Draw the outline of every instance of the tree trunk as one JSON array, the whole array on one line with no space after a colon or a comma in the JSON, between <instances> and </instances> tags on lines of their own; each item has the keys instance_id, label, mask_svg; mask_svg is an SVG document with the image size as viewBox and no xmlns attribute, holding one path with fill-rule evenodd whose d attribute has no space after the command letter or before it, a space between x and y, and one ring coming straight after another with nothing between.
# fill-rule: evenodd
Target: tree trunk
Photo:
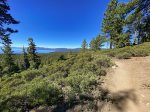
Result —
<instances>
[{"instance_id":1,"label":"tree trunk","mask_svg":"<svg viewBox=\"0 0 150 112\"><path fill-rule=\"evenodd\" d=\"M110 42L110 49L112 49L112 42Z\"/></svg>"},{"instance_id":2,"label":"tree trunk","mask_svg":"<svg viewBox=\"0 0 150 112\"><path fill-rule=\"evenodd\" d=\"M133 45L136 45L137 33L137 31L135 31L134 34L134 41Z\"/></svg>"},{"instance_id":3,"label":"tree trunk","mask_svg":"<svg viewBox=\"0 0 150 112\"><path fill-rule=\"evenodd\" d=\"M112 41L112 37L110 37L110 49L112 49L112 45L113 45Z\"/></svg>"}]
</instances>

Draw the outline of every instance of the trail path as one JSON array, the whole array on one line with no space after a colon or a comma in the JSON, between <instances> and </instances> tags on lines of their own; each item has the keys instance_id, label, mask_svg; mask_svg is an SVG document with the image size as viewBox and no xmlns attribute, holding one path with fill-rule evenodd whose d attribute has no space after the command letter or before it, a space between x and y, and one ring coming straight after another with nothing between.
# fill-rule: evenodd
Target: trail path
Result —
<instances>
[{"instance_id":1,"label":"trail path","mask_svg":"<svg viewBox=\"0 0 150 112\"><path fill-rule=\"evenodd\" d=\"M114 69L110 71L110 72L106 77L105 84L104 82L104 87L110 91L110 96L112 96L113 102L113 104L107 105L103 110L103 112L150 112L150 69L150 56L147 57L138 57L126 60L114 60L117 66L112 68Z\"/></svg>"}]
</instances>

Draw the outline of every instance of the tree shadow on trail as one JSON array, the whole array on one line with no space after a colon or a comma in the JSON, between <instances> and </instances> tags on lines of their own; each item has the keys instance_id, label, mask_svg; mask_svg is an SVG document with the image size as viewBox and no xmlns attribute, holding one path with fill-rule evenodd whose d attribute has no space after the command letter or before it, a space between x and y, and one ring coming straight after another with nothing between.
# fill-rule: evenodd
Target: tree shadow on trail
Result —
<instances>
[{"instance_id":1,"label":"tree shadow on trail","mask_svg":"<svg viewBox=\"0 0 150 112\"><path fill-rule=\"evenodd\" d=\"M138 104L137 97L135 93L135 90L131 89L129 90L121 91L114 93L112 93L108 90L102 90L103 92L103 96L102 98L104 99L101 99L105 102L111 102L112 106L116 108L118 111L122 112L126 112L126 111L128 104L129 101L134 102L132 103L136 105ZM101 108L103 108L102 106Z\"/></svg>"}]
</instances>

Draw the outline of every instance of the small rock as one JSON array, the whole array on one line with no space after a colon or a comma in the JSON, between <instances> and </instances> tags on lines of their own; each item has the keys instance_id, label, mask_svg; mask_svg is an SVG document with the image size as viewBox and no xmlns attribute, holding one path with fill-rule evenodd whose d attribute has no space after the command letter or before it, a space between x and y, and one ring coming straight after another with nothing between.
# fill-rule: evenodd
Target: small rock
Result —
<instances>
[{"instance_id":1,"label":"small rock","mask_svg":"<svg viewBox=\"0 0 150 112\"><path fill-rule=\"evenodd\" d=\"M144 99L145 96L142 94L141 95Z\"/></svg>"},{"instance_id":2,"label":"small rock","mask_svg":"<svg viewBox=\"0 0 150 112\"><path fill-rule=\"evenodd\" d=\"M146 106L149 106L150 104L150 103L147 103Z\"/></svg>"},{"instance_id":3,"label":"small rock","mask_svg":"<svg viewBox=\"0 0 150 112\"><path fill-rule=\"evenodd\" d=\"M112 66L113 69L116 69L116 66Z\"/></svg>"}]
</instances>

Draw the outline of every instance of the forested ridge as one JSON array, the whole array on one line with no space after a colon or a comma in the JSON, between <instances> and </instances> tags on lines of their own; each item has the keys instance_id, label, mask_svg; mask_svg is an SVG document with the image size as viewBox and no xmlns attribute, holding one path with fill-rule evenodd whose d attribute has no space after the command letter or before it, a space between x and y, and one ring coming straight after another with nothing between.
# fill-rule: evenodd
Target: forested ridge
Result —
<instances>
[{"instance_id":1,"label":"forested ridge","mask_svg":"<svg viewBox=\"0 0 150 112\"><path fill-rule=\"evenodd\" d=\"M27 49L23 47L22 50L22 54L13 54L11 47L12 43L11 36L12 32L17 34L18 31L14 29L5 26L19 24L19 21L15 20L9 13L10 8L7 0L0 0L0 41L3 46L2 47L3 54L0 54L0 111L5 112L24 112L40 108L46 108L50 111L63 112L68 110L75 106L80 105L84 106L82 111L95 111L97 103L103 101L109 100L105 98L105 92L102 90L101 85L103 82L103 77L107 74L107 70L114 65L111 59L113 57L120 59L128 59L132 57L142 57L150 55L150 0L132 0L126 3L122 2L118 2L118 0L111 0L105 12L101 30L102 34L99 34L88 43L87 44L86 37L82 42L80 51L78 52L53 53L41 54L37 53L37 47L32 37L27 38L28 44ZM105 43L108 43L110 49L103 49L106 47Z\"/></svg>"}]
</instances>

